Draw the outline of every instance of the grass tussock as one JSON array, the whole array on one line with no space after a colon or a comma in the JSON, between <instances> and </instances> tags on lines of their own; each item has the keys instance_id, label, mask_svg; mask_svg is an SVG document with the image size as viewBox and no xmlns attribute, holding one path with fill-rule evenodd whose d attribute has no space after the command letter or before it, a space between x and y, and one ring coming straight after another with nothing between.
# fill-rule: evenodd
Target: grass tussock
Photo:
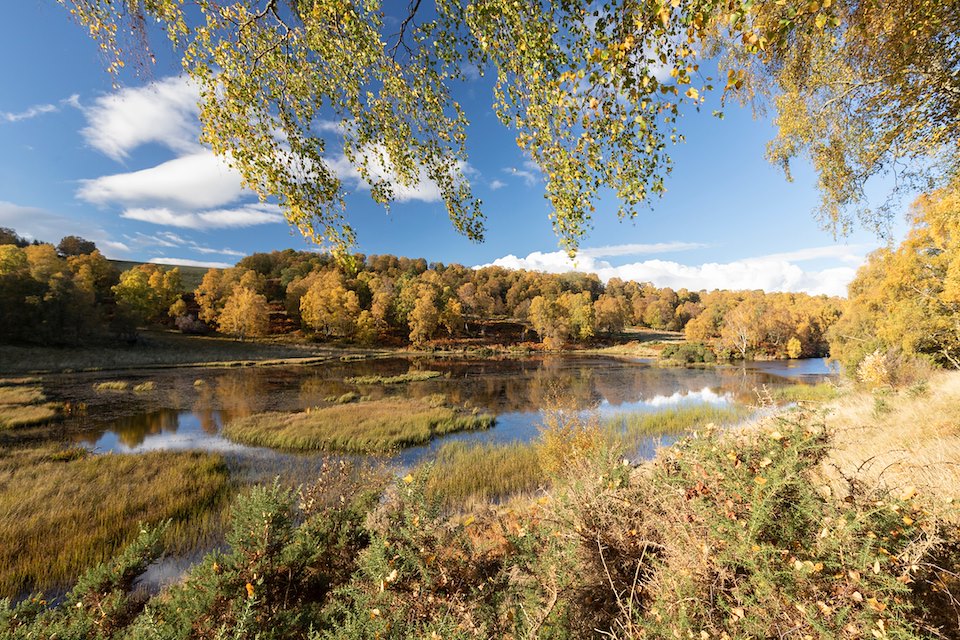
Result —
<instances>
[{"instance_id":1,"label":"grass tussock","mask_svg":"<svg viewBox=\"0 0 960 640\"><path fill-rule=\"evenodd\" d=\"M494 422L493 416L473 413L440 405L433 399L409 399L389 398L359 403L351 403L319 408L297 413L264 413L233 421L224 426L223 433L225 437L244 444L299 451L334 451L360 453L382 453L405 447L424 444L436 437L455 432L490 428Z\"/></svg>"},{"instance_id":2,"label":"grass tussock","mask_svg":"<svg viewBox=\"0 0 960 640\"><path fill-rule=\"evenodd\" d=\"M156 383L152 381L148 381L141 383L137 384L132 387L133 391L139 393L153 391L156 389Z\"/></svg>"},{"instance_id":3,"label":"grass tussock","mask_svg":"<svg viewBox=\"0 0 960 640\"><path fill-rule=\"evenodd\" d=\"M98 392L107 391L125 391L130 388L131 384L127 381L116 380L112 381L105 381L94 384L93 389Z\"/></svg>"},{"instance_id":4,"label":"grass tussock","mask_svg":"<svg viewBox=\"0 0 960 640\"><path fill-rule=\"evenodd\" d=\"M404 374L400 374L393 376L382 376L378 375L358 376L345 378L345 382L350 384L367 385L379 384L386 385L390 385L429 380L443 375L440 371L425 370L423 371L410 371Z\"/></svg>"},{"instance_id":5,"label":"grass tussock","mask_svg":"<svg viewBox=\"0 0 960 640\"><path fill-rule=\"evenodd\" d=\"M53 445L5 450L0 462L0 595L13 596L27 590L50 588L70 582L81 570L108 558L136 537L141 524L173 519L166 537L172 548L188 548L209 534L216 525L220 507L228 492L228 472L221 456L196 452L155 452L138 455L91 455L78 448L63 449Z\"/></svg>"},{"instance_id":6,"label":"grass tussock","mask_svg":"<svg viewBox=\"0 0 960 640\"><path fill-rule=\"evenodd\" d=\"M547 481L536 447L529 443L515 443L504 444L449 442L439 448L434 459L430 462L426 490L428 496L439 500L447 508L462 508L474 504L499 501L515 495L534 491Z\"/></svg>"}]
</instances>

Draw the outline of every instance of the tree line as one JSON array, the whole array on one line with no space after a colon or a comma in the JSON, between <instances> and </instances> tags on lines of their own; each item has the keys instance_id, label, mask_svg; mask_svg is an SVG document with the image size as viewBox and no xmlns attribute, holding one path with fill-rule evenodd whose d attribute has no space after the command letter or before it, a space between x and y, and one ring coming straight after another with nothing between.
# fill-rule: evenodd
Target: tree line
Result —
<instances>
[{"instance_id":1,"label":"tree line","mask_svg":"<svg viewBox=\"0 0 960 640\"><path fill-rule=\"evenodd\" d=\"M686 333L689 340L703 343L722 358L823 356L829 352L825 333L841 314L840 299L800 294L769 294L758 291L690 291L613 278L605 284L594 274L575 273L555 274L490 267L479 269L387 255L356 255L345 261L326 254L288 250L249 255L230 268L208 270L194 291L185 291L179 270L146 263L121 272L88 241L66 238L58 247L43 243L27 246L15 241L0 246L0 289L3 335L9 341L71 344L99 334L132 339L137 326L163 325L189 333L216 331L242 339L298 330L315 340L398 346L481 339L485 342L541 342L548 350L620 336L628 326Z\"/></svg>"}]
</instances>

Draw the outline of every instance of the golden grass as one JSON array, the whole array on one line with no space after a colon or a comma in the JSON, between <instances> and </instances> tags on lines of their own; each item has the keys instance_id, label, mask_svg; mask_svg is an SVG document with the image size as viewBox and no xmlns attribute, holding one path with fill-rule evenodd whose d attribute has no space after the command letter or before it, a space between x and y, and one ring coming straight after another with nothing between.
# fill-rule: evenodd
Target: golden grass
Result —
<instances>
[{"instance_id":1,"label":"golden grass","mask_svg":"<svg viewBox=\"0 0 960 640\"><path fill-rule=\"evenodd\" d=\"M59 449L56 444L4 450L0 456L0 596L14 596L27 590L51 588L66 584L85 568L108 558L137 535L141 523L154 523L168 518L174 521L167 538L173 549L188 549L219 528L220 513L228 493L228 471L220 455L196 452L154 452L138 455L88 455L76 449Z\"/></svg>"},{"instance_id":2,"label":"golden grass","mask_svg":"<svg viewBox=\"0 0 960 640\"><path fill-rule=\"evenodd\" d=\"M9 405L0 406L0 430L7 429L12 429L43 424L53 421L59 416L59 405L51 403L36 405L21 405L17 406Z\"/></svg>"},{"instance_id":3,"label":"golden grass","mask_svg":"<svg viewBox=\"0 0 960 640\"><path fill-rule=\"evenodd\" d=\"M348 377L344 381L351 384L381 384L386 385L401 384L410 382L423 381L439 377L443 374L438 371L426 370L424 371L410 371L406 373L393 376L386 376L375 375Z\"/></svg>"},{"instance_id":4,"label":"golden grass","mask_svg":"<svg viewBox=\"0 0 960 640\"><path fill-rule=\"evenodd\" d=\"M233 421L224 426L223 433L225 437L243 444L301 451L334 451L364 453L381 453L408 446L425 444L435 437L454 432L489 428L494 422L494 417L484 414L475 414L439 405L430 399L410 399L388 398L380 400L323 407L296 413L264 413Z\"/></svg>"},{"instance_id":5,"label":"golden grass","mask_svg":"<svg viewBox=\"0 0 960 640\"><path fill-rule=\"evenodd\" d=\"M725 406L707 405L695 405L683 407L676 407L652 413L635 413L616 416L608 419L604 425L604 431L608 440L619 440L625 449L630 450L652 438L661 437L676 437L711 424L718 425L735 423L745 419L753 412L751 408L738 405Z\"/></svg>"},{"instance_id":6,"label":"golden grass","mask_svg":"<svg viewBox=\"0 0 960 640\"><path fill-rule=\"evenodd\" d=\"M40 387L19 385L12 381L7 381L7 386L0 386L0 430L31 426L47 423L57 418L60 412L60 405L56 403L45 403L46 398Z\"/></svg>"},{"instance_id":7,"label":"golden grass","mask_svg":"<svg viewBox=\"0 0 960 640\"><path fill-rule=\"evenodd\" d=\"M26 386L4 386L0 388L0 405L20 405L37 403L45 400L45 397L40 387Z\"/></svg>"},{"instance_id":8,"label":"golden grass","mask_svg":"<svg viewBox=\"0 0 960 640\"><path fill-rule=\"evenodd\" d=\"M954 505L960 503L960 372L940 372L931 378L925 391L902 391L885 397L863 392L848 395L833 404L826 416L826 423L834 434L835 445L823 470L837 492L846 492L846 477L858 476L860 480L875 483L897 491L906 491L913 487L936 502L946 503L952 500Z\"/></svg>"},{"instance_id":9,"label":"golden grass","mask_svg":"<svg viewBox=\"0 0 960 640\"><path fill-rule=\"evenodd\" d=\"M432 463L426 485L427 495L439 499L447 508L462 507L473 504L495 501L536 489L548 480L541 466L537 449L533 444L517 442L506 444L450 442L439 448Z\"/></svg>"},{"instance_id":10,"label":"golden grass","mask_svg":"<svg viewBox=\"0 0 960 640\"><path fill-rule=\"evenodd\" d=\"M133 391L138 393L143 392L147 392L155 390L156 386L155 382L151 381L146 382L142 383L133 386Z\"/></svg>"},{"instance_id":11,"label":"golden grass","mask_svg":"<svg viewBox=\"0 0 960 640\"><path fill-rule=\"evenodd\" d=\"M117 380L115 381L107 381L96 383L93 387L95 391L125 391L130 387L130 383L126 381Z\"/></svg>"},{"instance_id":12,"label":"golden grass","mask_svg":"<svg viewBox=\"0 0 960 640\"><path fill-rule=\"evenodd\" d=\"M828 402L840 398L841 390L838 385L830 381L826 381L815 384L807 384L799 383L768 389L769 397L774 401L795 403L799 402L814 403Z\"/></svg>"}]
</instances>

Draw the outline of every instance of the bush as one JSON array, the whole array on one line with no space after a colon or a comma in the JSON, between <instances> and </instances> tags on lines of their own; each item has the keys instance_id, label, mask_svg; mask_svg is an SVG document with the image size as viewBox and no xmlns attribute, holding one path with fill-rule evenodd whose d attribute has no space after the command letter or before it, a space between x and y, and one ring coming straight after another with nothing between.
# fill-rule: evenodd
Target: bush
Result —
<instances>
[{"instance_id":1,"label":"bush","mask_svg":"<svg viewBox=\"0 0 960 640\"><path fill-rule=\"evenodd\" d=\"M713 363L717 360L716 356L712 350L704 344L696 342L685 342L681 343L670 343L666 345L661 352L661 359L671 361L689 364L698 363Z\"/></svg>"}]
</instances>

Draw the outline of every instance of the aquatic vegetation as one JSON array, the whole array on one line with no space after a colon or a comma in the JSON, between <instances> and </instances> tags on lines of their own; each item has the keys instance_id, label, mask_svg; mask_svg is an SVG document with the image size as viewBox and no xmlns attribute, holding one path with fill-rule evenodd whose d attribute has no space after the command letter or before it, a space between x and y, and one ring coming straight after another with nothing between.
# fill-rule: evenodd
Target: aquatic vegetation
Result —
<instances>
[{"instance_id":1,"label":"aquatic vegetation","mask_svg":"<svg viewBox=\"0 0 960 640\"><path fill-rule=\"evenodd\" d=\"M60 417L62 408L58 403L46 402L46 397L40 387L23 384L7 380L5 385L0 385L0 430L17 428L44 424L52 421Z\"/></svg>"},{"instance_id":2,"label":"aquatic vegetation","mask_svg":"<svg viewBox=\"0 0 960 640\"><path fill-rule=\"evenodd\" d=\"M359 384L363 385L374 384L381 384L385 385L402 384L412 382L423 381L439 377L444 375L438 371L424 370L426 371L412 371L402 374L391 376L371 375L363 376L347 377L344 381L351 384Z\"/></svg>"},{"instance_id":3,"label":"aquatic vegetation","mask_svg":"<svg viewBox=\"0 0 960 640\"><path fill-rule=\"evenodd\" d=\"M436 437L454 432L489 428L494 422L494 416L439 405L431 399L411 399L387 398L387 399L322 407L294 413L275 412L258 414L232 421L223 427L223 436L243 444L301 451L334 451L364 453L381 453L408 446L424 444Z\"/></svg>"},{"instance_id":4,"label":"aquatic vegetation","mask_svg":"<svg viewBox=\"0 0 960 640\"><path fill-rule=\"evenodd\" d=\"M94 385L94 391L124 391L131 387L128 381L117 380L115 381L103 381Z\"/></svg>"},{"instance_id":5,"label":"aquatic vegetation","mask_svg":"<svg viewBox=\"0 0 960 640\"><path fill-rule=\"evenodd\" d=\"M63 448L56 445L8 448L0 456L0 564L0 595L13 596L27 590L55 587L72 581L81 570L108 558L136 537L141 524L174 520L164 537L171 549L187 549L211 534L219 525L220 510L229 493L229 479L225 463L220 455L197 452L154 452L138 455L91 455L77 447Z\"/></svg>"}]
</instances>

